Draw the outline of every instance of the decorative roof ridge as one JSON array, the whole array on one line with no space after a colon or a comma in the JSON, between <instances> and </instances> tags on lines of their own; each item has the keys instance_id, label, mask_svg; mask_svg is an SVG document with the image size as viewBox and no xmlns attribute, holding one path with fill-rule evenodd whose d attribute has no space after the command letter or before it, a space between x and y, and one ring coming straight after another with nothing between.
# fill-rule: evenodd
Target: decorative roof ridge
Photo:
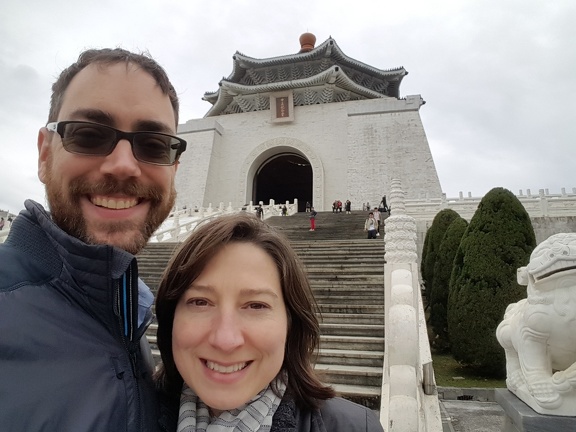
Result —
<instances>
[{"instance_id":1,"label":"decorative roof ridge","mask_svg":"<svg viewBox=\"0 0 576 432\"><path fill-rule=\"evenodd\" d=\"M403 76L408 73L403 66L389 69L379 69L354 59L346 55L341 49L334 38L330 36L328 39L310 51L303 53L297 53L260 59L248 56L238 51L233 55L233 68L232 72L226 79L229 81L239 81L244 74L245 70L252 66L264 67L269 66L275 66L292 63L296 60L302 61L313 60L325 57L333 58L343 63L342 66L351 66L381 77L387 77L391 75L402 74ZM248 67L240 64L247 63Z\"/></svg>"}]
</instances>

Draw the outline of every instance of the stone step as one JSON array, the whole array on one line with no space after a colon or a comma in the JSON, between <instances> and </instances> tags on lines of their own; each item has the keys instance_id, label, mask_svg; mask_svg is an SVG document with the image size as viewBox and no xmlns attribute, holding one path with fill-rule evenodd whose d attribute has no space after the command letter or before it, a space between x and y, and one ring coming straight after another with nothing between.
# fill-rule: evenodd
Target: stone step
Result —
<instances>
[{"instance_id":1,"label":"stone step","mask_svg":"<svg viewBox=\"0 0 576 432\"><path fill-rule=\"evenodd\" d=\"M362 396L367 395L369 396L380 397L381 393L381 387L373 386L360 386L340 384L331 385L335 391L341 396L345 397L358 396Z\"/></svg>"},{"instance_id":2,"label":"stone step","mask_svg":"<svg viewBox=\"0 0 576 432\"><path fill-rule=\"evenodd\" d=\"M378 367L382 368L383 364L384 352L374 351L349 350L335 349L321 349L318 354L317 363L322 364L333 364Z\"/></svg>"},{"instance_id":3,"label":"stone step","mask_svg":"<svg viewBox=\"0 0 576 432\"><path fill-rule=\"evenodd\" d=\"M319 374L322 380L325 382L333 384L341 384L367 386L378 387L382 385L382 367L360 366L321 364L316 364L315 369Z\"/></svg>"},{"instance_id":4,"label":"stone step","mask_svg":"<svg viewBox=\"0 0 576 432\"><path fill-rule=\"evenodd\" d=\"M372 314L384 314L384 305L376 304L372 305L360 304L362 305L342 304L327 303L317 304L321 314L328 313L356 314L361 314L365 313Z\"/></svg>"},{"instance_id":5,"label":"stone step","mask_svg":"<svg viewBox=\"0 0 576 432\"><path fill-rule=\"evenodd\" d=\"M381 386L364 386L340 384L331 384L331 387L336 391L337 395L346 399L347 399L376 411L376 415L379 416L379 412L381 404Z\"/></svg>"},{"instance_id":6,"label":"stone step","mask_svg":"<svg viewBox=\"0 0 576 432\"><path fill-rule=\"evenodd\" d=\"M344 283L336 284L322 284L318 281L313 288L314 296L323 295L327 296L330 295L345 295L350 296L352 295L361 297L364 296L372 296L383 295L384 291L382 286L382 282L378 283L366 284L367 283L359 284Z\"/></svg>"},{"instance_id":7,"label":"stone step","mask_svg":"<svg viewBox=\"0 0 576 432\"><path fill-rule=\"evenodd\" d=\"M320 325L321 335L353 336L384 337L384 325L353 324L349 324L337 323L331 324L321 323Z\"/></svg>"},{"instance_id":8,"label":"stone step","mask_svg":"<svg viewBox=\"0 0 576 432\"><path fill-rule=\"evenodd\" d=\"M335 349L361 351L369 351L384 352L384 337L354 336L323 335L322 335L321 334L320 343L320 349Z\"/></svg>"},{"instance_id":9,"label":"stone step","mask_svg":"<svg viewBox=\"0 0 576 432\"><path fill-rule=\"evenodd\" d=\"M314 295L316 299L317 303L337 303L341 299L346 299L360 305L363 303L367 305L372 305L375 301L379 301L381 304L384 300L384 293L366 290L365 292L359 292L360 288L357 290L346 289L336 290L324 290L314 291Z\"/></svg>"},{"instance_id":10,"label":"stone step","mask_svg":"<svg viewBox=\"0 0 576 432\"><path fill-rule=\"evenodd\" d=\"M372 262L377 260L381 260L384 255L384 249L372 250L368 250L365 248L360 248L356 250L336 251L325 249L320 250L316 249L296 249L296 251L301 260L305 262L317 260L326 260L330 258L337 261L344 262L350 262L352 261L357 262L361 260Z\"/></svg>"},{"instance_id":11,"label":"stone step","mask_svg":"<svg viewBox=\"0 0 576 432\"><path fill-rule=\"evenodd\" d=\"M338 296L333 294L329 295L316 295L315 297L318 304L334 304L351 305L349 306L357 305L361 306L366 305L375 304L382 304L384 300L384 294L376 293L372 294L361 295L361 297L356 297L351 295L343 296Z\"/></svg>"},{"instance_id":12,"label":"stone step","mask_svg":"<svg viewBox=\"0 0 576 432\"><path fill-rule=\"evenodd\" d=\"M322 265L316 266L307 266L306 270L309 277L324 278L327 280L350 279L360 280L371 279L375 277L383 279L383 272L384 274L383 266L362 266Z\"/></svg>"},{"instance_id":13,"label":"stone step","mask_svg":"<svg viewBox=\"0 0 576 432\"><path fill-rule=\"evenodd\" d=\"M328 272L329 273L319 273L311 272L313 273L308 273L308 277L311 282L315 283L319 280L324 282L339 281L346 281L344 282L352 281L372 283L376 283L378 282L383 283L383 276L379 275L362 274L361 273L355 274L336 274Z\"/></svg>"},{"instance_id":14,"label":"stone step","mask_svg":"<svg viewBox=\"0 0 576 432\"><path fill-rule=\"evenodd\" d=\"M351 314L329 313L324 313L317 316L321 323L330 324L350 323L359 324L363 324L384 325L384 314Z\"/></svg>"},{"instance_id":15,"label":"stone step","mask_svg":"<svg viewBox=\"0 0 576 432\"><path fill-rule=\"evenodd\" d=\"M366 290L377 291L377 290L384 291L383 284L383 278L377 277L379 278L374 278L374 282L350 280L328 280L316 279L312 288L315 292L318 290L332 289L336 290L351 290L357 293L361 293Z\"/></svg>"}]
</instances>

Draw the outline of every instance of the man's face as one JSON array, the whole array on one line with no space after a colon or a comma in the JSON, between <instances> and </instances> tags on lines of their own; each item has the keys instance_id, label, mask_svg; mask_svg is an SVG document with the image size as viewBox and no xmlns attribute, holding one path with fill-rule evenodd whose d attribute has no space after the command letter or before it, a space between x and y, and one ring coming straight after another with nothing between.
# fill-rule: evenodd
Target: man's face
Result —
<instances>
[{"instance_id":1,"label":"man's face","mask_svg":"<svg viewBox=\"0 0 576 432\"><path fill-rule=\"evenodd\" d=\"M53 220L65 231L89 244L111 244L135 254L144 247L149 238L167 216L173 206L175 198L174 178L177 166L157 166L137 161L133 155L130 143L126 140L120 140L111 154L107 156L95 156L72 154L64 149L59 135L42 127L38 137L39 160L38 176L45 185L48 202ZM58 121L70 120L87 121L104 124L128 132L147 130L175 134L175 116L168 96L163 94L152 76L131 64L120 63L112 65L89 65L75 76L66 90Z\"/></svg>"}]
</instances>

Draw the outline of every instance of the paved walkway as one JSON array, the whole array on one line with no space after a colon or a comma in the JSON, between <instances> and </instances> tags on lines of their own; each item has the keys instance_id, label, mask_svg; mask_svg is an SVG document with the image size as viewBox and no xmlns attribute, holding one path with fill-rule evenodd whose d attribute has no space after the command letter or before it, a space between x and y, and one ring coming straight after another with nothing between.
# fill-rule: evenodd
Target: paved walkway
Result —
<instances>
[{"instance_id":1,"label":"paved walkway","mask_svg":"<svg viewBox=\"0 0 576 432\"><path fill-rule=\"evenodd\" d=\"M443 427L443 432L501 432L504 422L504 412L498 403L494 402L460 401L458 400L440 400L440 405Z\"/></svg>"}]
</instances>

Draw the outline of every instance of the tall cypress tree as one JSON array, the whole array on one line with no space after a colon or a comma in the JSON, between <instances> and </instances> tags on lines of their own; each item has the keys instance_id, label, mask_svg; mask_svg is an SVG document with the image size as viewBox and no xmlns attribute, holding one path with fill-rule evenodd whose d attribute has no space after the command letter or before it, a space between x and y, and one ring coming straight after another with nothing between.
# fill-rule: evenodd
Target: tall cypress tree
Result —
<instances>
[{"instance_id":1,"label":"tall cypress tree","mask_svg":"<svg viewBox=\"0 0 576 432\"><path fill-rule=\"evenodd\" d=\"M435 339L431 341L434 348L440 352L449 350L449 342L447 316L448 299L450 279L452 274L454 258L458 249L462 237L469 223L466 220L458 216L448 227L440 244L434 266L434 272L433 285L429 301L430 315L430 323L434 331Z\"/></svg>"},{"instance_id":2,"label":"tall cypress tree","mask_svg":"<svg viewBox=\"0 0 576 432\"><path fill-rule=\"evenodd\" d=\"M424 244L421 267L421 274L425 289L425 296L429 301L433 285L434 273L434 265L436 261L436 256L443 237L448 227L456 218L461 217L453 209L442 209L435 217L430 227L427 232Z\"/></svg>"},{"instance_id":3,"label":"tall cypress tree","mask_svg":"<svg viewBox=\"0 0 576 432\"><path fill-rule=\"evenodd\" d=\"M477 368L479 372L488 376L501 377L505 375L505 359L504 352L497 341L495 334L496 328L503 318L506 307L526 296L525 287L518 285L516 277L517 269L528 263L530 254L536 244L534 232L529 216L520 202L509 190L502 188L494 188L483 197L462 239L454 260L454 269L451 277L448 304L448 328L452 352L455 358L463 363Z\"/></svg>"}]
</instances>

